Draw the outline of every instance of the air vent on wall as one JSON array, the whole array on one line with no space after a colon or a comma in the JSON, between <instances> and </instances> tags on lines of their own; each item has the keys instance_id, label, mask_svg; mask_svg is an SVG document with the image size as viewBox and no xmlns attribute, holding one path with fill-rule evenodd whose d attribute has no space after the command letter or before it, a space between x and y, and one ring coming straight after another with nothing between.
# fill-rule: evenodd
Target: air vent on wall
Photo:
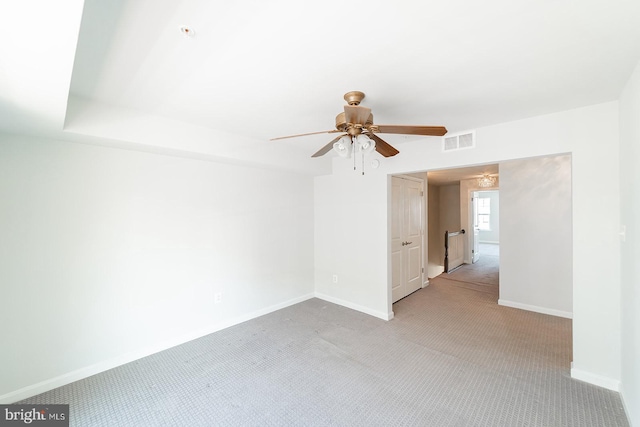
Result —
<instances>
[{"instance_id":1,"label":"air vent on wall","mask_svg":"<svg viewBox=\"0 0 640 427\"><path fill-rule=\"evenodd\" d=\"M443 137L443 151L452 151L471 148L475 148L475 131L471 131L452 135L448 135Z\"/></svg>"}]
</instances>

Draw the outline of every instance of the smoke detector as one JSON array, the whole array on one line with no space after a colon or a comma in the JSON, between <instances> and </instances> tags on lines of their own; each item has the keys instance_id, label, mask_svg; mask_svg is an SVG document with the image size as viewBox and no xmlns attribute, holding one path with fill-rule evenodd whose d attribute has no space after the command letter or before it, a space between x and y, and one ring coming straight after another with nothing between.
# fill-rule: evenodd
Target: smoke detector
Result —
<instances>
[{"instance_id":1,"label":"smoke detector","mask_svg":"<svg viewBox=\"0 0 640 427\"><path fill-rule=\"evenodd\" d=\"M184 25L180 27L180 32L186 37L192 38L195 34L195 31L190 27L186 25Z\"/></svg>"}]
</instances>

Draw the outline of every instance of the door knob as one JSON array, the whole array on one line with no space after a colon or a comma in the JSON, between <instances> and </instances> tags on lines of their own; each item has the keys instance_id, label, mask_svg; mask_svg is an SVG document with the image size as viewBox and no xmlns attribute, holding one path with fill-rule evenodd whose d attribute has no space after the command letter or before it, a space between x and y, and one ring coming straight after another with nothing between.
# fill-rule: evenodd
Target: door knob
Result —
<instances>
[{"instance_id":1,"label":"door knob","mask_svg":"<svg viewBox=\"0 0 640 427\"><path fill-rule=\"evenodd\" d=\"M402 242L402 246L410 245L412 242Z\"/></svg>"}]
</instances>

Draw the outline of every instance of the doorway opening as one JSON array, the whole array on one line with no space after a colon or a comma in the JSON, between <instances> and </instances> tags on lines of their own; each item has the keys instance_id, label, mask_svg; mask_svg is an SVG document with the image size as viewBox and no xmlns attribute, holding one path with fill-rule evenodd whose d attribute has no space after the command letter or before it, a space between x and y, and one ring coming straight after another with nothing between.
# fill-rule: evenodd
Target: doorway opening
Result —
<instances>
[{"instance_id":1,"label":"doorway opening","mask_svg":"<svg viewBox=\"0 0 640 427\"><path fill-rule=\"evenodd\" d=\"M500 241L499 194L498 188L493 190L470 191L470 224L473 231L469 237L469 245L471 249L471 264L462 265L462 271L449 277L476 283L495 286L495 296L497 301L499 294Z\"/></svg>"},{"instance_id":2,"label":"doorway opening","mask_svg":"<svg viewBox=\"0 0 640 427\"><path fill-rule=\"evenodd\" d=\"M484 165L431 171L427 173L427 190L428 196L427 213L428 217L427 244L428 251L427 274L429 279L435 278L444 272L470 265L479 260L482 255L482 249L489 253L499 252L499 247L480 246L481 243L499 245L499 221L497 196L498 184L498 164ZM495 178L495 185L491 188L481 188L478 179L486 175ZM478 193L473 203L474 193Z\"/></svg>"},{"instance_id":3,"label":"doorway opening","mask_svg":"<svg viewBox=\"0 0 640 427\"><path fill-rule=\"evenodd\" d=\"M477 166L428 172L429 203L428 207L429 221L428 237L429 245L429 279L446 280L448 284L471 288L491 294L491 298L497 303L499 298L499 269L500 263L498 165ZM478 178L488 175L494 178L495 184L490 188L482 188Z\"/></svg>"},{"instance_id":4,"label":"doorway opening","mask_svg":"<svg viewBox=\"0 0 640 427\"><path fill-rule=\"evenodd\" d=\"M572 209L571 186L571 154L556 155L503 161L499 164L426 171L426 233L425 237L427 288L419 291L394 307L401 316L403 310L426 295L449 295L453 296L476 295L490 306L506 306L571 319L572 295ZM444 275L444 231L465 229L464 240L464 264L457 270ZM483 188L478 181L488 167L496 168L490 174L497 179L492 188Z\"/></svg>"},{"instance_id":5,"label":"doorway opening","mask_svg":"<svg viewBox=\"0 0 640 427\"><path fill-rule=\"evenodd\" d=\"M498 280L489 283L496 283L497 304L567 318L572 318L572 191L571 182L571 154L552 155L504 161L500 163L429 171L419 173L426 177L425 198L426 232L424 236L424 259L423 288L444 272L444 230L465 230L463 268L457 274L482 266L483 252L487 253L485 261L495 260L493 271L481 273L485 279L491 276ZM491 219L497 212L499 216L500 237L480 237L473 239L475 221L479 230L482 223L492 232ZM482 202L484 209L474 215L472 199L475 191L478 197L490 194L482 192L499 190L499 201ZM485 173L492 177L493 186L485 189L479 180ZM391 284L389 279L388 309L392 313ZM494 205L499 205L499 211L494 211ZM486 280L474 280L483 285Z\"/></svg>"}]
</instances>

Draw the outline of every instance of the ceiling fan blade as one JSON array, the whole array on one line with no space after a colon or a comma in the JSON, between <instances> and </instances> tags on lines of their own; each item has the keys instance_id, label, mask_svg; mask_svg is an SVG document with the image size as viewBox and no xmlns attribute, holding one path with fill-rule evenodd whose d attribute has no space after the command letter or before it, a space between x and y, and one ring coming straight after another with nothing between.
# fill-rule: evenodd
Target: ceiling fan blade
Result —
<instances>
[{"instance_id":1,"label":"ceiling fan blade","mask_svg":"<svg viewBox=\"0 0 640 427\"><path fill-rule=\"evenodd\" d=\"M375 140L376 144L375 148L379 153L385 157L390 157L394 156L399 153L399 151L376 135L370 132L365 134L371 138L371 139Z\"/></svg>"},{"instance_id":2,"label":"ceiling fan blade","mask_svg":"<svg viewBox=\"0 0 640 427\"><path fill-rule=\"evenodd\" d=\"M371 113L371 109L366 107L349 105L344 105L345 117L347 123L348 123L365 125Z\"/></svg>"},{"instance_id":3,"label":"ceiling fan blade","mask_svg":"<svg viewBox=\"0 0 640 427\"><path fill-rule=\"evenodd\" d=\"M377 133L403 134L410 135L440 136L447 134L447 129L442 126L422 126L400 125L377 125Z\"/></svg>"},{"instance_id":4,"label":"ceiling fan blade","mask_svg":"<svg viewBox=\"0 0 640 427\"><path fill-rule=\"evenodd\" d=\"M318 157L322 156L327 153L332 149L333 149L333 144L345 135L341 135L335 138L326 145L324 146L319 150L310 157Z\"/></svg>"},{"instance_id":5,"label":"ceiling fan blade","mask_svg":"<svg viewBox=\"0 0 640 427\"><path fill-rule=\"evenodd\" d=\"M285 136L273 138L270 139L270 141L285 139L290 138L300 137L304 136L321 134L328 133L332 133L343 132L340 130L330 130L328 131L323 131L315 132L300 134Z\"/></svg>"}]
</instances>

